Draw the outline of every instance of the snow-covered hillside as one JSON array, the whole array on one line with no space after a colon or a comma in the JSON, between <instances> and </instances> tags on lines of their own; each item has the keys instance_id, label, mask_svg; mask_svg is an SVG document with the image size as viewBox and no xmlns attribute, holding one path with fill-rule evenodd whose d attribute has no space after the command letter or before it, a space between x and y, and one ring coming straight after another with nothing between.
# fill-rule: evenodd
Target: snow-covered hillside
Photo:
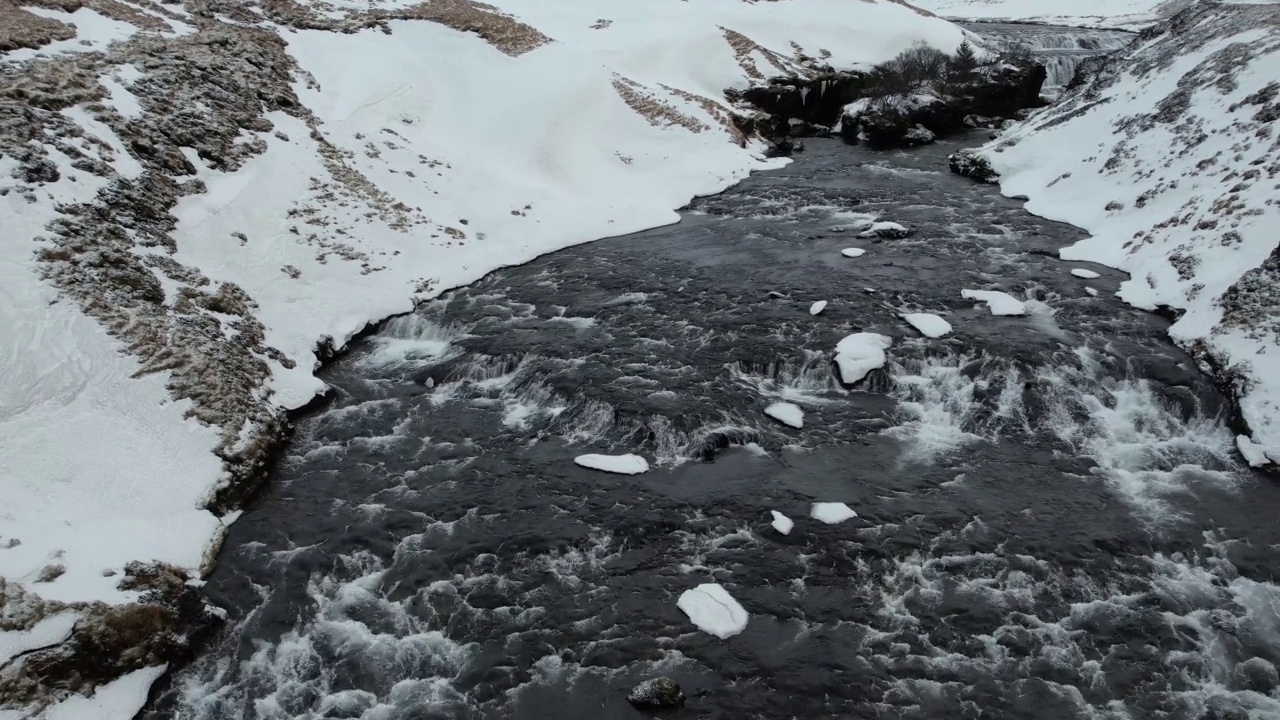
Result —
<instances>
[{"instance_id":1,"label":"snow-covered hillside","mask_svg":"<svg viewBox=\"0 0 1280 720\"><path fill-rule=\"evenodd\" d=\"M141 597L155 571L128 564L160 562L194 576L208 563L237 502L268 459L289 410L304 405L325 388L315 377L317 352L340 347L369 324L491 271L568 245L676 221L675 207L773 164L734 125L723 91L790 70L800 52L842 68L885 60L920 39L949 50L965 37L958 28L898 2L666 0L603 3L563 0L312 2L289 0L34 0L0 9L0 333L7 337L0 376L0 618L1 647L39 647L67 639L44 622L66 607L86 617ZM146 651L104 658L100 677L28 677L19 661L0 672L0 699L52 700L160 662L179 636L145 632Z\"/></svg>"},{"instance_id":2,"label":"snow-covered hillside","mask_svg":"<svg viewBox=\"0 0 1280 720\"><path fill-rule=\"evenodd\" d=\"M917 0L914 4L944 17L971 20L1004 20L1036 22L1084 27L1135 29L1148 25L1189 4L1191 0Z\"/></svg>"},{"instance_id":3,"label":"snow-covered hillside","mask_svg":"<svg viewBox=\"0 0 1280 720\"><path fill-rule=\"evenodd\" d=\"M1128 271L1133 277L1121 286L1120 297L1141 308L1166 306L1184 312L1169 333L1232 386L1253 439L1240 441L1242 451L1256 462L1280 460L1280 122L1280 3L1238 1L1229 3L1202 3L1141 34L1138 41L1111 57L1087 83L982 150L1001 176L1005 194L1030 196L1029 211L1086 228L1094 236L1062 251L1064 259L1094 261Z\"/></svg>"}]
</instances>

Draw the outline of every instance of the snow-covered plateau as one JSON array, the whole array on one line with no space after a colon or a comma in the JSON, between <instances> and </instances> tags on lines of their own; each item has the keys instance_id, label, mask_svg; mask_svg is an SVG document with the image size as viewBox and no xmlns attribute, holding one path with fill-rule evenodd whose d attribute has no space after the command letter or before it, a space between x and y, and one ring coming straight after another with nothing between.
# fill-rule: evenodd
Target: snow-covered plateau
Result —
<instances>
[{"instance_id":1,"label":"snow-covered plateau","mask_svg":"<svg viewBox=\"0 0 1280 720\"><path fill-rule=\"evenodd\" d=\"M1200 3L1141 33L1135 42L1095 65L1084 83L980 151L1000 177L1004 194L1029 197L1029 212L1082 227L1093 236L1061 251L1064 260L1096 262L1131 273L1118 292L1125 301L1150 311L1165 309L1178 318L1168 332L1233 393L1252 440L1273 463L1280 460L1280 128L1280 3L1238 1L1227 3Z\"/></svg>"},{"instance_id":2,"label":"snow-covered plateau","mask_svg":"<svg viewBox=\"0 0 1280 720\"><path fill-rule=\"evenodd\" d=\"M131 716L157 670L191 642L192 587L208 567L237 508L268 463L293 411L326 391L314 374L320 363L372 324L492 271L566 246L677 221L676 207L785 160L765 160L763 143L741 133L724 90L797 71L800 54L843 68L864 68L921 41L949 50L965 38L960 28L899 2L663 0L624 3L440 0L365 3L245 0L68 0L4 5L0 36L0 330L6 339L0 383L0 644L26 652L0 671L0 701L20 716L74 712L67 703L125 703L96 716ZM94 652L92 674L68 670L84 652ZM79 617L69 638L49 617Z\"/></svg>"}]
</instances>

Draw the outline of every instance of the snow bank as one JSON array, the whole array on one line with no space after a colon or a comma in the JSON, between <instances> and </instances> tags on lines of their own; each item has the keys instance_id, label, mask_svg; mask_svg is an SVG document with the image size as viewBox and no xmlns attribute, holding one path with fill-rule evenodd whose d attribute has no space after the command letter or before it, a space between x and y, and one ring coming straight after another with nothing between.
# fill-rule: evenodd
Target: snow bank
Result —
<instances>
[{"instance_id":1,"label":"snow bank","mask_svg":"<svg viewBox=\"0 0 1280 720\"><path fill-rule=\"evenodd\" d=\"M967 299L971 299L987 304L992 315L1001 316L1018 316L1027 314L1025 303L1002 291L984 291L964 289L961 296Z\"/></svg>"},{"instance_id":2,"label":"snow bank","mask_svg":"<svg viewBox=\"0 0 1280 720\"><path fill-rule=\"evenodd\" d=\"M957 19L1029 21L1072 26L1126 29L1136 29L1156 22L1164 13L1165 9L1179 3L1166 0L1072 0L1068 2L1051 2L1047 0L913 0L912 4L945 17Z\"/></svg>"},{"instance_id":3,"label":"snow bank","mask_svg":"<svg viewBox=\"0 0 1280 720\"><path fill-rule=\"evenodd\" d=\"M812 504L810 517L826 524L838 524L847 520L857 517L857 513L846 504L842 502L818 502Z\"/></svg>"},{"instance_id":4,"label":"snow bank","mask_svg":"<svg viewBox=\"0 0 1280 720\"><path fill-rule=\"evenodd\" d=\"M643 457L632 454L614 456L598 454L587 454L575 457L574 461L578 466L610 473L630 475L640 474L649 471L649 464Z\"/></svg>"},{"instance_id":5,"label":"snow bank","mask_svg":"<svg viewBox=\"0 0 1280 720\"><path fill-rule=\"evenodd\" d=\"M748 623L749 615L745 610L723 587L716 583L705 583L682 593L676 604L700 630L722 639L726 639L742 632Z\"/></svg>"},{"instance_id":6,"label":"snow bank","mask_svg":"<svg viewBox=\"0 0 1280 720\"><path fill-rule=\"evenodd\" d=\"M937 315L928 313L907 313L900 316L927 338L937 338L947 335L953 330L949 322Z\"/></svg>"},{"instance_id":7,"label":"snow bank","mask_svg":"<svg viewBox=\"0 0 1280 720\"><path fill-rule=\"evenodd\" d=\"M1117 294L1136 307L1152 310L1164 305L1187 311L1169 330L1170 336L1236 388L1241 411L1253 437L1273 460L1280 458L1280 342L1275 318L1280 317L1280 205L1276 204L1280 149L1275 139L1280 95L1280 3L1199 4L1148 32L1148 41L1125 47L1090 81L982 150L1000 175L1004 194L1029 196L1028 211L1087 229L1093 236L1061 251L1062 259L1097 262L1131 273Z\"/></svg>"},{"instance_id":8,"label":"snow bank","mask_svg":"<svg viewBox=\"0 0 1280 720\"><path fill-rule=\"evenodd\" d=\"M814 316L818 315L824 311L828 305L828 301L823 300L821 301L817 301L812 304L809 309L809 313Z\"/></svg>"},{"instance_id":9,"label":"snow bank","mask_svg":"<svg viewBox=\"0 0 1280 720\"><path fill-rule=\"evenodd\" d=\"M770 511L772 516L771 527L782 535L789 535L794 527L794 522L785 515L777 511Z\"/></svg>"},{"instance_id":10,"label":"snow bank","mask_svg":"<svg viewBox=\"0 0 1280 720\"><path fill-rule=\"evenodd\" d=\"M792 403L786 402L776 402L766 407L764 411L766 415L784 424L793 428L799 429L803 427L803 419L804 415L802 409L798 406Z\"/></svg>"},{"instance_id":11,"label":"snow bank","mask_svg":"<svg viewBox=\"0 0 1280 720\"><path fill-rule=\"evenodd\" d=\"M885 352L892 344L891 338L880 334L863 332L849 335L842 339L835 348L835 361L840 372L842 382L851 385L861 381L871 371L883 367L887 360Z\"/></svg>"}]
</instances>

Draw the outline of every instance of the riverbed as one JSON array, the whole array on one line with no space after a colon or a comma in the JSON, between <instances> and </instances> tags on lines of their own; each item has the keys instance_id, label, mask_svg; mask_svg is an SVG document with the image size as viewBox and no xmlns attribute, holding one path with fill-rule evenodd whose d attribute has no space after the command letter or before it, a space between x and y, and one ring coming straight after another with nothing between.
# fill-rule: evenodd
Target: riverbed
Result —
<instances>
[{"instance_id":1,"label":"riverbed","mask_svg":"<svg viewBox=\"0 0 1280 720\"><path fill-rule=\"evenodd\" d=\"M235 522L205 590L229 616L228 634L174 681L149 718L640 718L625 696L639 680L662 674L677 679L690 697L673 718L1028 718L1267 717L1280 712L1274 663L1280 662L1280 589L1274 583L1280 489L1236 460L1224 397L1165 336L1166 321L1110 297L1123 275L1107 268L1059 261L1055 251L1083 237L1079 230L1029 215L997 190L946 173L946 154L983 138L975 135L909 152L880 153L815 139L793 165L692 203L676 225L569 249L494 274L389 322L323 371L335 399L305 418L262 496ZM725 641L699 631L675 605L682 591L717 581L751 614L745 631ZM854 387L842 385L830 361L837 341L860 330L891 336L887 365ZM642 476L610 475L575 466L574 457L588 452L643 454L654 467ZM961 295L967 289L1004 291L1025 303L1026 316L1004 317ZM900 315L937 313L954 327L944 338L925 338ZM814 502L845 502L858 517L830 526L808 517ZM903 240L859 237L871 220L899 222L913 232ZM804 428L783 426L763 412L777 400L803 408ZM796 521L788 536L771 528L772 510Z\"/></svg>"}]
</instances>

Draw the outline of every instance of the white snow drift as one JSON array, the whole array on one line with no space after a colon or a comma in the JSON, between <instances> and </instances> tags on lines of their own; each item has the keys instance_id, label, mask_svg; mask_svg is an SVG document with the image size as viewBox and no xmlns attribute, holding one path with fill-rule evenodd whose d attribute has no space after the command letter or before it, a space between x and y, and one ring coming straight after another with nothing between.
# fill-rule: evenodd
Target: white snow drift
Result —
<instances>
[{"instance_id":1,"label":"white snow drift","mask_svg":"<svg viewBox=\"0 0 1280 720\"><path fill-rule=\"evenodd\" d=\"M677 605L700 630L721 639L726 639L742 632L748 624L749 614L723 587L716 583L704 583L692 589L686 590L677 601Z\"/></svg>"}]
</instances>

